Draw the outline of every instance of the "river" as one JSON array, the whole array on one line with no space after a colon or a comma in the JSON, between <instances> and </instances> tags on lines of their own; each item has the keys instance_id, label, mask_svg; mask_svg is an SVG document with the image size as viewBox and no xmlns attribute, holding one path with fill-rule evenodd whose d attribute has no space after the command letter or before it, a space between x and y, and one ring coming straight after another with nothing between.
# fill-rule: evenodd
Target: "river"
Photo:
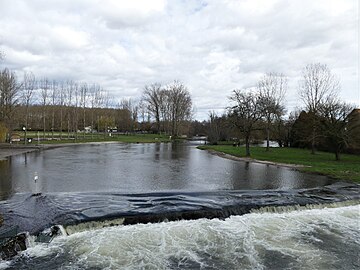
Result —
<instances>
[{"instance_id":1,"label":"river","mask_svg":"<svg viewBox=\"0 0 360 270\"><path fill-rule=\"evenodd\" d=\"M1 191L0 211L8 224L17 224L21 229L35 235L54 224L61 225L63 233L48 244L34 243L35 236L28 237L28 249L9 261L0 261L0 269L328 269L356 269L360 267L358 255L360 251L359 210L359 185L340 183L327 177L304 173L284 167L228 160L197 149L194 144L128 144L112 143L84 145L57 148L13 157L0 165ZM41 192L40 196L31 196L33 192ZM123 224L118 226L107 227L114 224Z\"/></svg>"},{"instance_id":2,"label":"river","mask_svg":"<svg viewBox=\"0 0 360 270\"><path fill-rule=\"evenodd\" d=\"M64 147L38 152L15 156L0 167L0 174L4 175L2 191L0 195L5 198L14 193L33 192L35 188L34 181L36 175L38 179L39 190L44 193L53 192L81 192L104 191L134 193L175 190L190 191L268 189L284 189L309 188L326 185L334 182L333 180L323 176L307 174L288 168L245 162L239 162L225 159L197 149L193 144L128 144L110 143L108 144L93 144Z\"/></svg>"}]
</instances>

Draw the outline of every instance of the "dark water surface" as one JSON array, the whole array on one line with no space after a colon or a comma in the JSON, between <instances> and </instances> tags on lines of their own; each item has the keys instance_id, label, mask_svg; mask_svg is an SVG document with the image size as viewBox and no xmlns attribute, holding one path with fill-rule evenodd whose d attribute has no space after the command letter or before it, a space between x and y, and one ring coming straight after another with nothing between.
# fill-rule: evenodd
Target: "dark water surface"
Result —
<instances>
[{"instance_id":1,"label":"dark water surface","mask_svg":"<svg viewBox=\"0 0 360 270\"><path fill-rule=\"evenodd\" d=\"M333 180L324 176L307 174L288 168L253 163L233 161L212 155L205 151L198 150L194 145L184 144L132 144L110 143L109 144L83 145L63 147L11 157L9 161L0 163L1 186L0 197L5 198L14 193L22 193L35 192L34 177L38 177L38 190L44 193L53 192L91 192L95 191L133 193L175 190L192 191L268 189L290 189L309 188L326 185L334 182Z\"/></svg>"},{"instance_id":2,"label":"dark water surface","mask_svg":"<svg viewBox=\"0 0 360 270\"><path fill-rule=\"evenodd\" d=\"M6 226L17 225L21 231L27 231L34 236L28 236L27 250L8 261L0 261L0 269L358 269L360 265L358 255L360 251L359 209L360 185L336 182L328 177L302 173L288 168L228 160L197 149L193 144L123 144L113 143L106 144L70 146L17 156L0 163L0 211ZM34 242L35 236L44 229L58 223L63 233L48 244ZM38 176L37 186L33 181ZM33 196L37 191L42 194Z\"/></svg>"}]
</instances>

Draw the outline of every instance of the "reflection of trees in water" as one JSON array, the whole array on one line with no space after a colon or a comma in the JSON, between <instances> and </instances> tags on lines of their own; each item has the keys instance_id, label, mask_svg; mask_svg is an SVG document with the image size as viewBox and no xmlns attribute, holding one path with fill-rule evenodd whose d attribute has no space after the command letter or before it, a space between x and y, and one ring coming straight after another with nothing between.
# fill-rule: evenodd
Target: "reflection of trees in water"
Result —
<instances>
[{"instance_id":1,"label":"reflection of trees in water","mask_svg":"<svg viewBox=\"0 0 360 270\"><path fill-rule=\"evenodd\" d=\"M1 175L0 184L0 200L3 200L8 199L12 192L12 185L10 171L10 160L0 160L0 177Z\"/></svg>"}]
</instances>

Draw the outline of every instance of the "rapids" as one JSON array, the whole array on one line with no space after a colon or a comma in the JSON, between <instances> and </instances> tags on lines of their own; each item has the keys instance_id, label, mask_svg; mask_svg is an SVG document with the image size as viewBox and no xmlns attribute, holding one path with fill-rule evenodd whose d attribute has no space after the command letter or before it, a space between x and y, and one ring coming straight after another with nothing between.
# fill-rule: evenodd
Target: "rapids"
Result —
<instances>
[{"instance_id":1,"label":"rapids","mask_svg":"<svg viewBox=\"0 0 360 270\"><path fill-rule=\"evenodd\" d=\"M213 219L184 220L149 224L140 224L125 226L118 226L80 232L67 236L58 236L49 245L32 243L28 249L12 261L0 263L0 269L359 269L360 238L359 223L360 205L341 206L341 202L337 207L319 209L283 210L279 213L270 212L266 209L240 216L232 216L223 220Z\"/></svg>"}]
</instances>

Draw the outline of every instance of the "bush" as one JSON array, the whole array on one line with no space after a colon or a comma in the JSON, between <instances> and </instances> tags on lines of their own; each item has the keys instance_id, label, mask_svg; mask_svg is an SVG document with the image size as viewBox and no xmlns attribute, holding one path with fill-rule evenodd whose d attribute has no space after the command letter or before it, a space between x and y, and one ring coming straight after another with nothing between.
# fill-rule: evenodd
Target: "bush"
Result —
<instances>
[{"instance_id":1,"label":"bush","mask_svg":"<svg viewBox=\"0 0 360 270\"><path fill-rule=\"evenodd\" d=\"M6 135L8 131L8 130L5 125L4 123L0 122L0 143L2 143L6 141Z\"/></svg>"}]
</instances>

